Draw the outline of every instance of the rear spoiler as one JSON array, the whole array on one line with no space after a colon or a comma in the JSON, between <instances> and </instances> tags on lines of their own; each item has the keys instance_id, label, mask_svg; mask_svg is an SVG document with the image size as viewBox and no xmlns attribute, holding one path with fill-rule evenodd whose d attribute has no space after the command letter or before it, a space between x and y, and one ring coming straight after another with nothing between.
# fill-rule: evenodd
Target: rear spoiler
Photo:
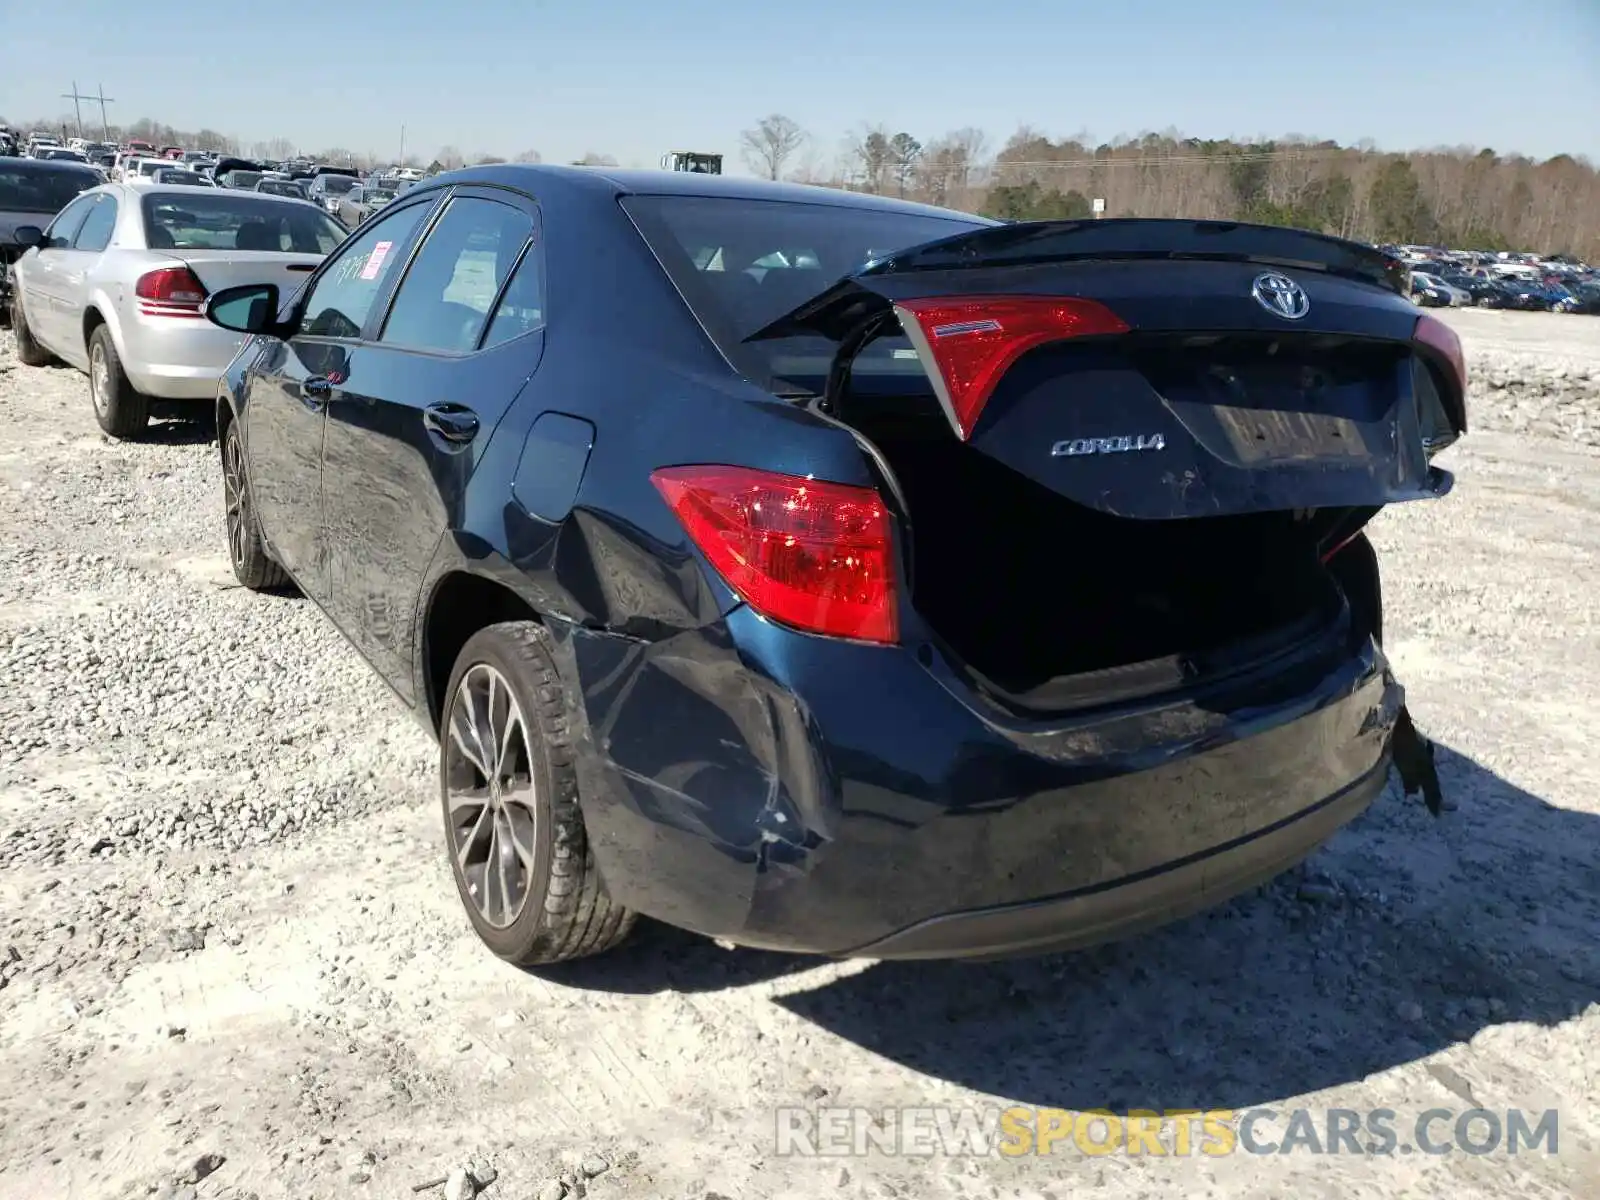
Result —
<instances>
[{"instance_id":1,"label":"rear spoiler","mask_svg":"<svg viewBox=\"0 0 1600 1200\"><path fill-rule=\"evenodd\" d=\"M872 262L744 339L750 341L814 334L842 341L866 318L884 307L884 299L871 284L875 279L908 273L1115 260L1201 260L1242 262L1336 275L1375 285L1402 296L1409 294L1409 271L1399 260L1364 244L1299 229L1232 222L1139 218L1093 220L1021 221L984 227L911 248Z\"/></svg>"}]
</instances>

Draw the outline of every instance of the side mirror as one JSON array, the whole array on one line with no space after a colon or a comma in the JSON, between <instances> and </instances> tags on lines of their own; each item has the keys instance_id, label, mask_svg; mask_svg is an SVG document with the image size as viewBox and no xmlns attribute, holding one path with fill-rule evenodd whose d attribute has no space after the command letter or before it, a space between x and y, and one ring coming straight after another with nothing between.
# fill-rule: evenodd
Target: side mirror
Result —
<instances>
[{"instance_id":1,"label":"side mirror","mask_svg":"<svg viewBox=\"0 0 1600 1200\"><path fill-rule=\"evenodd\" d=\"M206 318L219 327L237 332L255 335L270 332L275 324L280 302L279 288L274 284L249 284L222 289L209 295L202 310Z\"/></svg>"},{"instance_id":2,"label":"side mirror","mask_svg":"<svg viewBox=\"0 0 1600 1200\"><path fill-rule=\"evenodd\" d=\"M45 235L44 230L37 226L31 225L23 225L15 228L13 232L13 240L19 247L30 248L45 245Z\"/></svg>"}]
</instances>

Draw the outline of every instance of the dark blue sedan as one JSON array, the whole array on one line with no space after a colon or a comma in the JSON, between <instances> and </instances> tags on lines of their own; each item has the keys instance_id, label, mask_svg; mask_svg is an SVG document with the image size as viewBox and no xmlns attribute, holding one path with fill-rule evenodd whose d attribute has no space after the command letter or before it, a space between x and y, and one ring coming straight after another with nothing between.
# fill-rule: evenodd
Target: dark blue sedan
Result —
<instances>
[{"instance_id":1,"label":"dark blue sedan","mask_svg":"<svg viewBox=\"0 0 1600 1200\"><path fill-rule=\"evenodd\" d=\"M494 165L445 174L405 192L343 244L293 298L266 286L230 288L208 298L213 322L255 336L222 380L218 416L232 565L250 589L298 588L327 614L440 743L440 787L454 877L475 930L496 953L519 964L551 963L615 946L640 914L739 943L845 957L990 957L1062 949L1121 935L1222 901L1300 860L1375 799L1394 763L1408 788L1437 789L1383 652L1378 563L1361 529L1384 504L1441 496L1451 479L1430 460L1465 429L1464 368L1455 335L1409 303L1404 267L1368 247L1289 229L1175 221L999 222L867 195L683 173Z\"/></svg>"}]
</instances>

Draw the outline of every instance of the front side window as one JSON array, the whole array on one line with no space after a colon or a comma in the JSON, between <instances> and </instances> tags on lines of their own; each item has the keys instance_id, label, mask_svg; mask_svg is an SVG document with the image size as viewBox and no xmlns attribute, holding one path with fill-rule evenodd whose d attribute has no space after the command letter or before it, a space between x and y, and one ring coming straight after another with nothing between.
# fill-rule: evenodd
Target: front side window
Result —
<instances>
[{"instance_id":1,"label":"front side window","mask_svg":"<svg viewBox=\"0 0 1600 1200\"><path fill-rule=\"evenodd\" d=\"M118 203L111 195L102 195L90 211L72 243L77 250L97 253L106 249L112 237L118 213Z\"/></svg>"},{"instance_id":2,"label":"front side window","mask_svg":"<svg viewBox=\"0 0 1600 1200\"><path fill-rule=\"evenodd\" d=\"M454 199L429 234L399 288L379 340L413 349L465 354L475 348L506 281L533 232L533 220L519 208L486 199L467 197Z\"/></svg>"},{"instance_id":3,"label":"front side window","mask_svg":"<svg viewBox=\"0 0 1600 1200\"><path fill-rule=\"evenodd\" d=\"M431 206L424 201L390 213L351 236L339 254L312 286L302 308L302 335L350 339L358 338L380 293L401 265L401 255Z\"/></svg>"},{"instance_id":4,"label":"front side window","mask_svg":"<svg viewBox=\"0 0 1600 1200\"><path fill-rule=\"evenodd\" d=\"M46 247L60 249L69 247L98 199L99 195L79 197L61 209L47 230Z\"/></svg>"}]
</instances>

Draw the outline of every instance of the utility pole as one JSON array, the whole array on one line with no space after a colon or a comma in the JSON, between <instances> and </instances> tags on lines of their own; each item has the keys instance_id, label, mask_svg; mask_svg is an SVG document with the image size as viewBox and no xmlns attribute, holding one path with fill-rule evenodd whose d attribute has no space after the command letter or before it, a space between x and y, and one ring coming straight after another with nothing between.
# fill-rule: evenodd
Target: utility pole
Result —
<instances>
[{"instance_id":1,"label":"utility pole","mask_svg":"<svg viewBox=\"0 0 1600 1200\"><path fill-rule=\"evenodd\" d=\"M114 101L110 98L105 97L103 93L103 86L97 84L97 92L102 118L102 140L110 142L109 131L109 126L106 113L106 105Z\"/></svg>"},{"instance_id":2,"label":"utility pole","mask_svg":"<svg viewBox=\"0 0 1600 1200\"><path fill-rule=\"evenodd\" d=\"M104 97L103 86L97 85L97 93L93 95L81 94L74 81L71 93L63 94L62 98L72 99L74 103L78 137L83 137L83 124L81 110L81 101L96 101L99 105L102 118L102 134L103 140L109 141L109 128L106 113L106 105L114 102L113 98Z\"/></svg>"},{"instance_id":3,"label":"utility pole","mask_svg":"<svg viewBox=\"0 0 1600 1200\"><path fill-rule=\"evenodd\" d=\"M62 94L62 98L72 99L74 103L77 136L81 138L83 133L80 100L91 98L80 96L74 80L70 94Z\"/></svg>"},{"instance_id":4,"label":"utility pole","mask_svg":"<svg viewBox=\"0 0 1600 1200\"><path fill-rule=\"evenodd\" d=\"M402 125L400 131L400 151L398 163L397 165L402 168L405 166L405 151L406 129L405 125Z\"/></svg>"}]
</instances>

